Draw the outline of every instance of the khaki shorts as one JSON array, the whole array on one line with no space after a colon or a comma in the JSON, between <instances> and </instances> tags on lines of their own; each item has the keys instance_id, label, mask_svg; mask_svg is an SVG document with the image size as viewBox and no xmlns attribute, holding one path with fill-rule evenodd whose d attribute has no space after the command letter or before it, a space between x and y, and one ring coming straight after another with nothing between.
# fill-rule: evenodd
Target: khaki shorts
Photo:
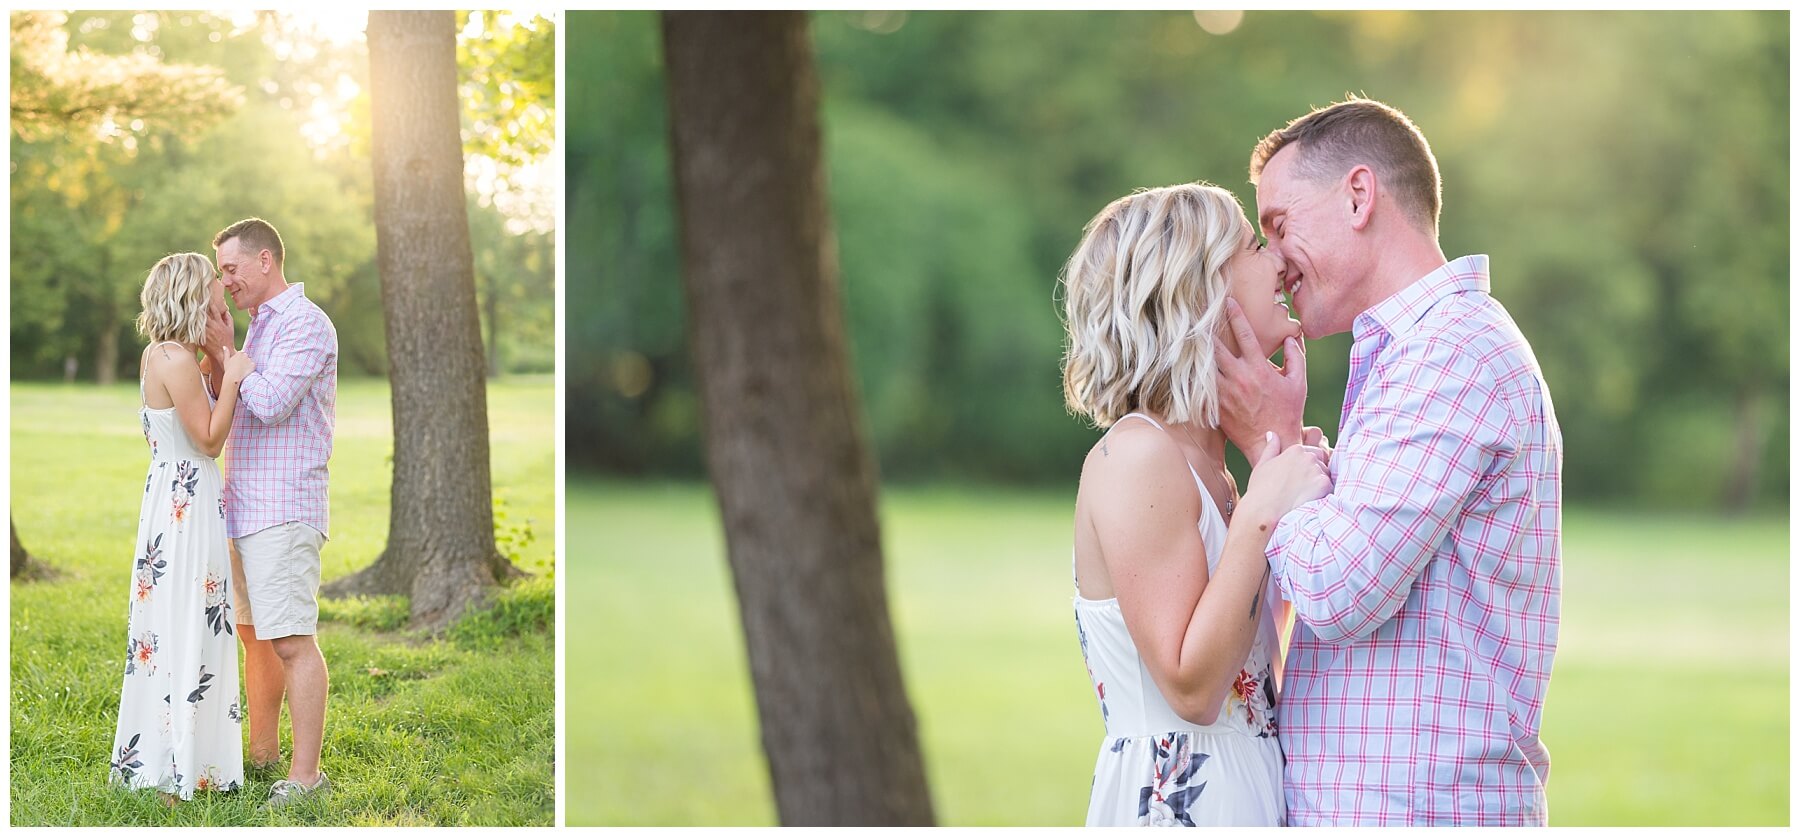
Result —
<instances>
[{"instance_id":1,"label":"khaki shorts","mask_svg":"<svg viewBox=\"0 0 1800 837\"><path fill-rule=\"evenodd\" d=\"M326 537L310 525L288 521L233 540L232 559L234 601L237 624L253 626L258 640L316 634L321 566L320 549Z\"/></svg>"}]
</instances>

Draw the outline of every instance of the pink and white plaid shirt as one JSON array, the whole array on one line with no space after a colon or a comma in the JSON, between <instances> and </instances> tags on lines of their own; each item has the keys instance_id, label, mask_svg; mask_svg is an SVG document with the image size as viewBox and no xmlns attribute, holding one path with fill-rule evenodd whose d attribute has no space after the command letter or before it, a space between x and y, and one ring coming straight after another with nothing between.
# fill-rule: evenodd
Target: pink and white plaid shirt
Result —
<instances>
[{"instance_id":1,"label":"pink and white plaid shirt","mask_svg":"<svg viewBox=\"0 0 1800 837\"><path fill-rule=\"evenodd\" d=\"M1537 739L1558 636L1562 441L1546 384L1530 347L1503 307L1490 296L1486 255L1454 260L1357 317L1337 448L1331 462L1335 491L1282 517L1267 548L1272 573L1298 615L1281 695L1281 741L1288 760L1284 784L1290 825L1546 825L1548 753Z\"/></svg>"},{"instance_id":2,"label":"pink and white plaid shirt","mask_svg":"<svg viewBox=\"0 0 1800 837\"><path fill-rule=\"evenodd\" d=\"M332 450L337 372L337 337L329 317L305 296L302 284L296 284L259 306L252 314L243 349L256 364L256 370L242 382L231 431L225 493L228 538L243 537L285 522L302 522L328 535L328 460Z\"/></svg>"}]
</instances>

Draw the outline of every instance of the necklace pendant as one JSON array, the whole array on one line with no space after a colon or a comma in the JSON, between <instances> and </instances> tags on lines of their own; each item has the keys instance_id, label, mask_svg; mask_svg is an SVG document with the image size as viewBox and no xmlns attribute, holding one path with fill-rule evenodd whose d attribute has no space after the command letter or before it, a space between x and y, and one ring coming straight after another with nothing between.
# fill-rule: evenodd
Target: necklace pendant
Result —
<instances>
[{"instance_id":1,"label":"necklace pendant","mask_svg":"<svg viewBox=\"0 0 1800 837\"><path fill-rule=\"evenodd\" d=\"M1230 517L1233 513L1235 509L1235 499L1228 498L1225 503L1224 512L1226 517Z\"/></svg>"}]
</instances>

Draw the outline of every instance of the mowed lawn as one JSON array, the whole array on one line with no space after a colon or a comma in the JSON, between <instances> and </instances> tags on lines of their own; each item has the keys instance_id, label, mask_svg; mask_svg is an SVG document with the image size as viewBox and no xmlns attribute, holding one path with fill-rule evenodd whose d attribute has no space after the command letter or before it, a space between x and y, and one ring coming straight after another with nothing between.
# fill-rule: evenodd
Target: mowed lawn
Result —
<instances>
[{"instance_id":1,"label":"mowed lawn","mask_svg":"<svg viewBox=\"0 0 1800 837\"><path fill-rule=\"evenodd\" d=\"M1729 519L1571 511L1565 522L1563 631L1542 734L1554 757L1549 793L1552 825L1784 825L1789 821L1788 528L1784 516ZM767 825L776 822L715 503L704 485L635 484L571 478L568 487L566 718L570 825ZM1070 495L958 489L890 489L882 508L889 586L908 689L919 721L938 821L948 825L1080 825L1102 727L1075 641L1068 574Z\"/></svg>"},{"instance_id":2,"label":"mowed lawn","mask_svg":"<svg viewBox=\"0 0 1800 837\"><path fill-rule=\"evenodd\" d=\"M11 593L11 821L13 825L552 825L554 806L554 423L553 382L545 378L489 383L493 483L509 535L524 544L515 561L536 576L501 593L495 609L463 621L446 638L429 639L404 632L405 600L395 597L324 602L319 640L331 671L331 692L322 765L335 783L329 798L276 815L259 811L272 780L251 780L242 792L200 795L170 810L149 793L112 789L107 780L125 654L128 581L148 451L140 429L136 382L114 387L13 383L11 399L12 517L26 546L61 574L53 581L13 582ZM321 552L327 582L371 564L386 541L392 443L389 394L384 380L343 380L340 385L331 479L331 539ZM291 755L289 732L283 721L283 756Z\"/></svg>"}]
</instances>

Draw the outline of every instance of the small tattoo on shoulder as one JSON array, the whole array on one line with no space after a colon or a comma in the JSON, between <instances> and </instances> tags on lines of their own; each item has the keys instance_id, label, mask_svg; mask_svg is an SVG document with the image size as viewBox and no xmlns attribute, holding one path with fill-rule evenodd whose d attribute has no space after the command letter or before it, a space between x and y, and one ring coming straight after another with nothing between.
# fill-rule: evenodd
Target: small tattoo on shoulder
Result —
<instances>
[{"instance_id":1,"label":"small tattoo on shoulder","mask_svg":"<svg viewBox=\"0 0 1800 837\"><path fill-rule=\"evenodd\" d=\"M1110 455L1105 441L1102 441L1101 446L1100 445L1103 456L1108 456Z\"/></svg>"}]
</instances>

